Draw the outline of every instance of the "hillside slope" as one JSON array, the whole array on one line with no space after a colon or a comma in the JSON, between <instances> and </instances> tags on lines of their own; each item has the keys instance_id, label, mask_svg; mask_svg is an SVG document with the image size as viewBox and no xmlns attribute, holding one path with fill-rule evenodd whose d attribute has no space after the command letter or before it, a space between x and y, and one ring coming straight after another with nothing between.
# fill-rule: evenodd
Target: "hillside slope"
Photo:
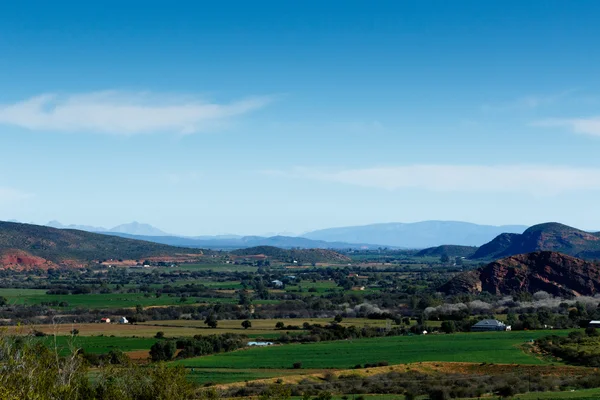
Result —
<instances>
[{"instance_id":1,"label":"hillside slope","mask_svg":"<svg viewBox=\"0 0 600 400\"><path fill-rule=\"evenodd\" d=\"M468 246L479 246L491 240L501 233L521 233L528 227L524 226L499 226L479 225L470 223L453 221L425 221L414 223L388 223L335 228L320 230L307 233L301 236L311 239L329 241L356 243L370 243L382 245L409 248L426 248L449 244Z\"/></svg>"},{"instance_id":2,"label":"hillside slope","mask_svg":"<svg viewBox=\"0 0 600 400\"><path fill-rule=\"evenodd\" d=\"M512 234L506 233L499 236L482 246L473 254L472 258L481 259L493 259L539 251L554 251L585 259L594 259L600 257L600 235L596 233L590 233L558 223L545 223L530 227L521 234Z\"/></svg>"},{"instance_id":3,"label":"hillside slope","mask_svg":"<svg viewBox=\"0 0 600 400\"><path fill-rule=\"evenodd\" d=\"M444 255L451 257L470 257L479 249L474 246L443 245L441 246L433 247L421 250L414 255L420 257L440 257Z\"/></svg>"},{"instance_id":4,"label":"hillside slope","mask_svg":"<svg viewBox=\"0 0 600 400\"><path fill-rule=\"evenodd\" d=\"M327 262L334 263L342 263L351 262L350 258L336 252L330 250L320 249L296 249L288 250L270 246L260 246L232 251L231 254L237 256L243 256L264 255L272 259L284 262L291 262L296 261L299 263L323 263Z\"/></svg>"},{"instance_id":5,"label":"hillside slope","mask_svg":"<svg viewBox=\"0 0 600 400\"><path fill-rule=\"evenodd\" d=\"M200 238L196 237L160 236L143 236L114 232L102 232L100 233L134 239L151 241L156 243L193 248L217 249L226 250L239 249L262 246L270 246L282 248L325 249L375 249L382 246L374 244L364 244L337 242L329 242L318 240L314 240L301 237L277 236L268 237L256 236L230 237L204 237Z\"/></svg>"},{"instance_id":6,"label":"hillside slope","mask_svg":"<svg viewBox=\"0 0 600 400\"><path fill-rule=\"evenodd\" d=\"M565 296L595 295L600 292L600 265L556 252L544 251L517 255L498 260L476 270L470 271L458 275L438 289L442 292L449 294L487 292L500 295L521 292L534 293L538 291L545 291L554 295Z\"/></svg>"},{"instance_id":7,"label":"hillside slope","mask_svg":"<svg viewBox=\"0 0 600 400\"><path fill-rule=\"evenodd\" d=\"M22 260L22 264L27 264L24 260L32 259L37 264L45 264L40 258L53 264L70 266L96 260L109 259L142 259L146 257L169 256L194 253L198 255L204 254L202 251L169 246L148 242L75 230L56 229L51 227L28 224L5 222L0 222L0 255L5 263L18 264L18 259Z\"/></svg>"}]
</instances>

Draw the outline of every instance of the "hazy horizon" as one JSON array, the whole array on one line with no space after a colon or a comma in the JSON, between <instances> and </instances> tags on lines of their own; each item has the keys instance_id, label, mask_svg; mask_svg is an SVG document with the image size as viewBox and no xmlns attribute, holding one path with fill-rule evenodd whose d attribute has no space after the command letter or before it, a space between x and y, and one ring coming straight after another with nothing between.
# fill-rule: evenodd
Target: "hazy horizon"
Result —
<instances>
[{"instance_id":1,"label":"hazy horizon","mask_svg":"<svg viewBox=\"0 0 600 400\"><path fill-rule=\"evenodd\" d=\"M597 71L600 2L445 2L275 2L144 5L107 1L96 4L38 2L35 7L13 1L0 5L0 146L0 219L112 227L132 220L147 223L169 233L190 236L223 234L300 233L326 228L401 221L449 220L491 225L527 225L555 221L589 231L600 227L596 199L600 191L600 82Z\"/></svg>"}]
</instances>

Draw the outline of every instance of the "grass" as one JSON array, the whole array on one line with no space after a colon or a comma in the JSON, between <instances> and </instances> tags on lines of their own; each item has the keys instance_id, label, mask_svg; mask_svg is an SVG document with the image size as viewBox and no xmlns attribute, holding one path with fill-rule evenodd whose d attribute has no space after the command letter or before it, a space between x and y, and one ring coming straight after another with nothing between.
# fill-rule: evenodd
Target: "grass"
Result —
<instances>
[{"instance_id":1,"label":"grass","mask_svg":"<svg viewBox=\"0 0 600 400\"><path fill-rule=\"evenodd\" d=\"M561 400L595 400L600 399L600 388L595 388L591 389L587 389L564 392L533 392L514 396L514 399L527 400L540 400L544 399Z\"/></svg>"},{"instance_id":2,"label":"grass","mask_svg":"<svg viewBox=\"0 0 600 400\"><path fill-rule=\"evenodd\" d=\"M188 378L193 381L200 384L211 383L216 383L223 384L241 382L260 379L266 379L280 377L288 375L298 375L298 370L286 370L244 369L212 369L208 370L204 369L188 369ZM306 371L307 374L313 372L319 372L317 371Z\"/></svg>"},{"instance_id":3,"label":"grass","mask_svg":"<svg viewBox=\"0 0 600 400\"><path fill-rule=\"evenodd\" d=\"M400 364L427 361L509 363L541 365L549 362L527 354L518 347L529 340L548 335L549 331L526 331L520 332L467 333L448 335L409 336L364 339L308 344L297 344L264 348L252 348L240 351L178 361L176 363L189 367L208 368L258 368L279 369L290 368L294 362L302 362L304 368L316 369L329 368L345 369L360 364L386 361L392 364ZM552 333L566 335L569 331L555 331Z\"/></svg>"},{"instance_id":4,"label":"grass","mask_svg":"<svg viewBox=\"0 0 600 400\"><path fill-rule=\"evenodd\" d=\"M200 334L198 329L191 327L175 327L128 324L80 323L72 324L48 324L14 327L7 327L8 333L18 333L27 334L34 330L42 332L51 335L69 336L74 328L79 331L79 336L97 336L102 335L109 336L113 335L119 337L154 337L158 331L164 332L166 337L171 337L192 336Z\"/></svg>"},{"instance_id":5,"label":"grass","mask_svg":"<svg viewBox=\"0 0 600 400\"><path fill-rule=\"evenodd\" d=\"M210 270L222 272L257 272L258 267L244 265L224 264L180 264L177 269L193 271L208 271ZM159 267L155 269L162 270L174 270L169 268L161 268Z\"/></svg>"},{"instance_id":6,"label":"grass","mask_svg":"<svg viewBox=\"0 0 600 400\"><path fill-rule=\"evenodd\" d=\"M193 327L208 330L207 334L218 333L260 334L275 334L279 335L288 331L286 329L280 330L275 328L276 322L282 322L286 325L293 325L302 327L303 323L318 324L326 325L332 322L332 318L300 318L296 319L251 319L252 327L246 330L241 327L242 320L220 320L216 329L208 329L202 320L173 320L151 321L140 323L142 325L164 326ZM380 327L386 327L386 320L375 320L363 318L347 318L342 321L341 325L348 326L352 325L361 327L366 325ZM293 331L292 329L291 333L301 331Z\"/></svg>"},{"instance_id":7,"label":"grass","mask_svg":"<svg viewBox=\"0 0 600 400\"><path fill-rule=\"evenodd\" d=\"M75 337L67 336L57 336L55 337L48 337L40 338L48 345L53 347L56 339L56 344L63 354L68 353L70 348L82 348L86 352L99 354L106 353L114 349L118 349L125 352L139 350L148 350L156 341L156 339L148 338L119 337L101 336L79 336Z\"/></svg>"},{"instance_id":8,"label":"grass","mask_svg":"<svg viewBox=\"0 0 600 400\"><path fill-rule=\"evenodd\" d=\"M99 309L116 308L130 308L140 305L144 307L204 303L233 303L238 301L233 298L189 298L186 303L181 303L179 297L172 297L164 295L158 298L154 296L147 297L142 293L123 293L60 295L48 295L45 290L31 289L0 289L0 296L5 296L10 304L18 304L31 305L40 304L44 302L65 302L69 305L65 307L56 307L62 309L85 308Z\"/></svg>"}]
</instances>

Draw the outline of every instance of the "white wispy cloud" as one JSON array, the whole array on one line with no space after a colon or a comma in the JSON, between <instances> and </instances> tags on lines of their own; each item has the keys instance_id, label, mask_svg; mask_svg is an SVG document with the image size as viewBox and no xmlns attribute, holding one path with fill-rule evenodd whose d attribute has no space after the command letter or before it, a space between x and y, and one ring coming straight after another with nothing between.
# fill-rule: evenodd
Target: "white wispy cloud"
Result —
<instances>
[{"instance_id":1,"label":"white wispy cloud","mask_svg":"<svg viewBox=\"0 0 600 400\"><path fill-rule=\"evenodd\" d=\"M600 168L580 168L564 166L534 165L497 165L493 166L481 165L408 165L354 169L339 169L335 170L298 167L287 171L264 171L266 174L288 178L308 179L366 187L393 190L409 188L416 188L439 192L479 192L498 193L509 192L548 195L571 191L600 190Z\"/></svg>"},{"instance_id":2,"label":"white wispy cloud","mask_svg":"<svg viewBox=\"0 0 600 400\"><path fill-rule=\"evenodd\" d=\"M4 187L0 187L0 204L4 204L11 203L28 199L33 196L29 193L28 193L12 188Z\"/></svg>"},{"instance_id":3,"label":"white wispy cloud","mask_svg":"<svg viewBox=\"0 0 600 400\"><path fill-rule=\"evenodd\" d=\"M575 92L574 88L559 93L544 95L531 95L525 96L506 102L485 104L480 108L485 112L500 112L522 110L532 110L544 106L553 104Z\"/></svg>"},{"instance_id":4,"label":"white wispy cloud","mask_svg":"<svg viewBox=\"0 0 600 400\"><path fill-rule=\"evenodd\" d=\"M130 135L157 132L166 132L184 134L190 134L214 127L232 118L265 107L273 97L254 97L223 104L203 101L196 98L166 94L161 95L147 92L102 91L98 92L65 95L43 94L12 104L0 105L0 124L12 125L37 131L86 132Z\"/></svg>"},{"instance_id":5,"label":"white wispy cloud","mask_svg":"<svg viewBox=\"0 0 600 400\"><path fill-rule=\"evenodd\" d=\"M600 136L600 116L593 116L595 117L583 118L561 119L547 119L534 122L532 125L546 127L563 127L569 129L575 133L593 136Z\"/></svg>"}]
</instances>

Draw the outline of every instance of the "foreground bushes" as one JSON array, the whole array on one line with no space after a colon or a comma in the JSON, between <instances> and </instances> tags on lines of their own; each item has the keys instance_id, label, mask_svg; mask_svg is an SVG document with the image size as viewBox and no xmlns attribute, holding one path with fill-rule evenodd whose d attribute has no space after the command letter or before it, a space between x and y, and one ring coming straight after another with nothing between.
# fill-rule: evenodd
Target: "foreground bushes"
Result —
<instances>
[{"instance_id":1,"label":"foreground bushes","mask_svg":"<svg viewBox=\"0 0 600 400\"><path fill-rule=\"evenodd\" d=\"M476 398L493 395L508 399L518 393L552 391L600 387L600 374L596 373L588 376L561 376L532 374L525 379L518 373L508 373L496 375L427 374L414 371L402 372L393 371L375 375L367 376L351 373L338 376L327 374L320 380L306 378L297 385L268 385L257 383L249 383L245 386L232 389L223 394L223 397L240 397L257 396L261 399L266 399L274 393L288 393L287 397L276 397L281 399L293 396L301 396L307 399L320 399L331 398L332 393L354 396L368 394L394 394L403 395L409 400L426 396L431 400L442 400L458 398Z\"/></svg>"},{"instance_id":2,"label":"foreground bushes","mask_svg":"<svg viewBox=\"0 0 600 400\"><path fill-rule=\"evenodd\" d=\"M554 335L538 339L536 343L542 351L555 357L560 358L571 364L593 367L600 367L600 352L598 349L600 345L600 337L598 332L593 328L589 328L584 331L586 332L578 331L571 332L567 337L561 337Z\"/></svg>"},{"instance_id":3,"label":"foreground bushes","mask_svg":"<svg viewBox=\"0 0 600 400\"><path fill-rule=\"evenodd\" d=\"M0 400L67 400L71 399L84 400L144 400L159 399L166 400L187 399L196 398L195 386L186 380L186 372L182 367L172 368L160 363L145 367L134 365L128 362L124 365L105 364L93 371L91 380L86 359L75 349L66 356L60 356L58 349L51 349L31 337L20 337L0 336Z\"/></svg>"}]
</instances>

